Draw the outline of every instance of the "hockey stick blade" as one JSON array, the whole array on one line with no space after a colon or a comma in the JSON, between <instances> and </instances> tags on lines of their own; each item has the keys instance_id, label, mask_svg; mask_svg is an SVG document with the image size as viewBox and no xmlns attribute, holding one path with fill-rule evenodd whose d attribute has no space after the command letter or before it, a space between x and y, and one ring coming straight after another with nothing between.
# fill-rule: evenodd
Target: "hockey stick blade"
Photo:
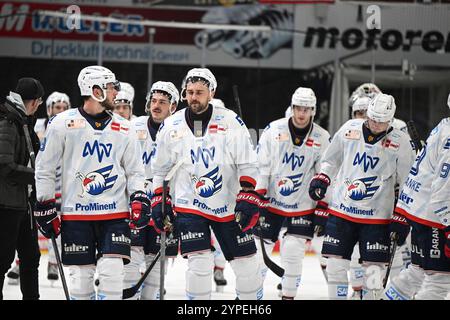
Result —
<instances>
[{"instance_id":1,"label":"hockey stick blade","mask_svg":"<svg viewBox=\"0 0 450 320\"><path fill-rule=\"evenodd\" d=\"M423 147L423 144L420 138L414 122L415 121L411 120L407 122L407 128L408 132L416 150L416 152L420 152Z\"/></svg>"},{"instance_id":2,"label":"hockey stick blade","mask_svg":"<svg viewBox=\"0 0 450 320\"><path fill-rule=\"evenodd\" d=\"M259 239L260 239L260 243L262 252L263 260L266 266L276 275L281 278L284 275L285 271L282 267L279 266L270 259L266 251L263 236L262 238L262 233L261 228L258 226L254 228L257 230Z\"/></svg>"},{"instance_id":3,"label":"hockey stick blade","mask_svg":"<svg viewBox=\"0 0 450 320\"><path fill-rule=\"evenodd\" d=\"M128 299L134 296L144 282L148 275L151 271L159 259L161 255L161 251L159 251L150 265L137 283L133 286L129 288L123 289L122 296L123 299Z\"/></svg>"}]
</instances>

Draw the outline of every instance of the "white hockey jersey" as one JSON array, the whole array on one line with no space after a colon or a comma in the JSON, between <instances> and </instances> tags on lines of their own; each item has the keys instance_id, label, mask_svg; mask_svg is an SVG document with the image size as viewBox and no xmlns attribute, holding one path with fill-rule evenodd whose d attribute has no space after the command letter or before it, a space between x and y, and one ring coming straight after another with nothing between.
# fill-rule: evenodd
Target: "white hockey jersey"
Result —
<instances>
[{"instance_id":1,"label":"white hockey jersey","mask_svg":"<svg viewBox=\"0 0 450 320\"><path fill-rule=\"evenodd\" d=\"M140 149L140 153L141 159L145 169L145 189L150 198L153 190L152 180L153 176L151 166L151 158L155 155L156 151L156 141L153 140L148 128L148 124L149 116L141 116L136 118L131 121L131 129L134 133L139 143Z\"/></svg>"},{"instance_id":2,"label":"white hockey jersey","mask_svg":"<svg viewBox=\"0 0 450 320\"><path fill-rule=\"evenodd\" d=\"M70 109L59 114L50 121L47 128L46 134L36 161L36 179L37 201L43 201L54 198L56 171L58 164L62 163L62 220L105 220L129 217L129 194L139 190L144 190L144 168L138 156L139 148L137 140L129 129L130 122L115 114L103 130L95 130L78 109Z\"/></svg>"},{"instance_id":3,"label":"white hockey jersey","mask_svg":"<svg viewBox=\"0 0 450 320\"><path fill-rule=\"evenodd\" d=\"M283 118L270 123L261 136L258 147L258 164L259 174L257 180L257 190L261 189L267 191L266 195L269 199L270 203L268 210L273 213L285 216L299 216L309 214L314 212L317 202L311 199L308 193L309 183L314 175L320 170L320 160L330 142L330 136L328 132L317 124L313 124L312 130L301 146L295 145L292 140L289 128L289 118Z\"/></svg>"},{"instance_id":4,"label":"white hockey jersey","mask_svg":"<svg viewBox=\"0 0 450 320\"><path fill-rule=\"evenodd\" d=\"M357 223L380 224L389 224L394 208L394 188L396 183L401 185L405 180L415 157L409 138L405 133L397 129L393 129L381 140L373 144L365 143L363 131L364 119L352 119L345 123L334 136L330 145L324 155L321 164L321 172L329 176L333 185L332 198L329 208L329 213Z\"/></svg>"},{"instance_id":5,"label":"white hockey jersey","mask_svg":"<svg viewBox=\"0 0 450 320\"><path fill-rule=\"evenodd\" d=\"M157 146L156 153L151 162L154 176L153 181L154 190L161 188L163 181L170 169L181 161L182 165L177 171L172 180L173 189L171 190L172 200L176 212L196 214L215 221L230 221L234 219L234 211L237 193L240 189L239 179L250 181L256 186L257 166L256 152L253 147L248 130L243 122L233 111L223 108L213 107L213 111L204 136L201 136L201 128L194 128L195 132L200 131L198 135L194 135L186 121L185 114L187 109L180 110L164 121L161 126L156 139Z\"/></svg>"},{"instance_id":6,"label":"white hockey jersey","mask_svg":"<svg viewBox=\"0 0 450 320\"><path fill-rule=\"evenodd\" d=\"M450 214L450 181L449 177L450 169L450 118L443 119L432 131L425 146L417 157L399 196L399 199L396 210L408 218L419 223L429 226L442 229L444 226L449 224Z\"/></svg>"}]
</instances>

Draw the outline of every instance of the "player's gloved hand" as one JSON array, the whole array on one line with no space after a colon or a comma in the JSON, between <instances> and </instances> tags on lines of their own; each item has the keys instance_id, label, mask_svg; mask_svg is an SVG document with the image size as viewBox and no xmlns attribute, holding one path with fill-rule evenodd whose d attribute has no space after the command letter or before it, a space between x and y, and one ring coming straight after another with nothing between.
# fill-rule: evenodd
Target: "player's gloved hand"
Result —
<instances>
[{"instance_id":1,"label":"player's gloved hand","mask_svg":"<svg viewBox=\"0 0 450 320\"><path fill-rule=\"evenodd\" d=\"M444 233L445 235L446 241L444 249L445 255L449 260L450 258L450 226L448 226L444 229Z\"/></svg>"},{"instance_id":2,"label":"player's gloved hand","mask_svg":"<svg viewBox=\"0 0 450 320\"><path fill-rule=\"evenodd\" d=\"M309 190L309 194L311 198L312 199L316 201L322 200L325 196L327 189L330 184L330 179L326 174L320 173L314 176L310 183Z\"/></svg>"},{"instance_id":3,"label":"player's gloved hand","mask_svg":"<svg viewBox=\"0 0 450 320\"><path fill-rule=\"evenodd\" d=\"M261 206L265 206L261 202L261 196L255 191L251 190L247 191L241 190L237 195L235 211L235 219L241 228L242 231L245 232L250 229L254 227L258 221L259 217L259 211Z\"/></svg>"},{"instance_id":4,"label":"player's gloved hand","mask_svg":"<svg viewBox=\"0 0 450 320\"><path fill-rule=\"evenodd\" d=\"M141 229L145 227L149 222L151 218L150 201L146 193L142 191L135 191L130 197L130 202L131 212L130 216L129 225L131 229Z\"/></svg>"},{"instance_id":5,"label":"player's gloved hand","mask_svg":"<svg viewBox=\"0 0 450 320\"><path fill-rule=\"evenodd\" d=\"M61 229L61 222L56 210L56 204L55 199L51 199L46 201L41 202L37 201L35 204L33 213L39 228L41 232L45 237L49 239L53 236L56 238L60 233Z\"/></svg>"},{"instance_id":6,"label":"player's gloved hand","mask_svg":"<svg viewBox=\"0 0 450 320\"><path fill-rule=\"evenodd\" d=\"M327 223L329 215L328 210L327 212L328 206L328 204L324 202L320 201L318 201L314 214L314 221L313 219L314 227L314 231L317 235L318 236L323 236L324 234L325 227Z\"/></svg>"},{"instance_id":7,"label":"player's gloved hand","mask_svg":"<svg viewBox=\"0 0 450 320\"><path fill-rule=\"evenodd\" d=\"M172 209L171 198L169 194L169 189L167 192L166 201L165 205L164 210L165 217L163 217L163 199L162 188L155 189L155 191L153 196L151 200L152 214L152 221L153 219L155 229L160 232L163 230L167 232L173 231L173 226L175 219L174 213Z\"/></svg>"},{"instance_id":8,"label":"player's gloved hand","mask_svg":"<svg viewBox=\"0 0 450 320\"><path fill-rule=\"evenodd\" d=\"M391 239L395 236L397 240L397 245L400 246L404 244L409 233L410 229L410 227L405 217L402 215L396 212L394 212L389 225L389 231Z\"/></svg>"}]
</instances>

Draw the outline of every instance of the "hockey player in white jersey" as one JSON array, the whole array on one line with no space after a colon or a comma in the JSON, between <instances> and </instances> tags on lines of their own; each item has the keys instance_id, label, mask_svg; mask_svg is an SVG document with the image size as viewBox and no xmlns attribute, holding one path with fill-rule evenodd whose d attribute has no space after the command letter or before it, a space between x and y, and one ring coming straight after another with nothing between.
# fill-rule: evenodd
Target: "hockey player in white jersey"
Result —
<instances>
[{"instance_id":1,"label":"hockey player in white jersey","mask_svg":"<svg viewBox=\"0 0 450 320\"><path fill-rule=\"evenodd\" d=\"M145 168L146 188L147 195L151 198L153 189L152 184L153 176L151 168L151 160L154 156L156 151L156 136L161 123L176 110L179 100L179 93L174 84L170 82L158 81L152 85L146 96L146 101L145 110L148 116L143 116L133 119L131 129L135 133L141 149L139 155ZM142 261L145 261L147 268L154 259L160 248L160 236L153 227L149 226L142 229L131 230L131 263L125 266L125 287L130 287L136 284L141 276L139 269ZM160 264L157 262L147 277L140 295L140 300L159 300ZM176 257L178 250L178 238L168 240L166 251L166 258ZM134 299L139 298L139 292L135 295Z\"/></svg>"},{"instance_id":2,"label":"hockey player in white jersey","mask_svg":"<svg viewBox=\"0 0 450 320\"><path fill-rule=\"evenodd\" d=\"M62 263L69 267L69 290L71 299L95 299L94 274L97 269L99 283L97 299L121 299L123 287L123 270L130 257L130 227L139 228L146 226L150 218L150 202L144 190L144 167L137 156L139 149L138 142L129 129L130 123L122 117L113 114L114 100L120 87L115 75L110 70L100 66L90 66L81 70L77 80L84 102L82 107L68 110L55 116L49 123L46 134L36 161L36 179L37 199L34 214L41 231L47 238L56 237L61 231L62 239ZM55 191L56 167L62 162L62 193L61 220L57 215L55 205Z\"/></svg>"},{"instance_id":3,"label":"hockey player in white jersey","mask_svg":"<svg viewBox=\"0 0 450 320\"><path fill-rule=\"evenodd\" d=\"M114 100L114 113L118 114L124 118L130 121L135 118L136 118L133 114L133 102L135 94L134 87L130 84L126 82L120 82L120 90Z\"/></svg>"},{"instance_id":4,"label":"hockey player in white jersey","mask_svg":"<svg viewBox=\"0 0 450 320\"><path fill-rule=\"evenodd\" d=\"M329 295L330 299L346 299L348 290L347 268L355 243L359 241L359 249L364 271L363 299L374 299L382 288L382 281L389 258L389 249L390 243L389 232L392 219L395 198L394 189L396 183L402 184L414 159L414 153L408 136L400 130L390 127L396 108L393 96L378 94L371 102L367 112L368 120L354 119L344 124L335 135L321 162L321 172L313 178L310 184L309 193L312 199L319 200L324 198L328 187L333 180L333 190L332 199L328 209L330 215L326 226L322 254L329 257L327 267Z\"/></svg>"},{"instance_id":5,"label":"hockey player in white jersey","mask_svg":"<svg viewBox=\"0 0 450 320\"><path fill-rule=\"evenodd\" d=\"M301 278L303 260L306 248L306 241L314 237L314 225L316 206L319 211L326 211L327 204L312 200L308 195L309 180L320 170L320 160L330 141L330 135L326 130L313 122L316 109L316 96L311 88L298 87L292 95L291 104L293 115L288 118L282 118L272 122L266 127L260 139L258 147L258 164L259 172L257 180L257 192L265 196L268 202L267 210L262 210L260 216L262 236L265 241L267 252L271 252L278 238L279 232L286 219L287 230L283 237L280 248L281 264L285 271L282 281L282 299L291 300L296 296ZM260 261L261 267L267 271L263 266L263 257L259 253ZM257 241L258 253L261 252L260 241Z\"/></svg>"},{"instance_id":6,"label":"hockey player in white jersey","mask_svg":"<svg viewBox=\"0 0 450 320\"><path fill-rule=\"evenodd\" d=\"M384 299L396 300L427 299L437 300L444 299L450 291L450 249L450 230L449 226L450 190L449 176L450 168L450 118L445 118L433 129L428 138L426 145L418 156L400 193L396 211L399 217L396 232L401 233L411 225L411 244L412 248L411 257L411 264L389 283L383 295Z\"/></svg>"},{"instance_id":7,"label":"hockey player in white jersey","mask_svg":"<svg viewBox=\"0 0 450 320\"><path fill-rule=\"evenodd\" d=\"M213 265L213 256L211 249L210 226L214 231L215 235L236 276L236 292L239 300L262 299L262 283L256 255L256 248L251 228L256 224L259 214L260 197L254 190L257 171L257 159L248 131L243 121L231 110L214 107L210 103L217 87L216 79L208 68L193 68L187 74L185 84L182 91L189 107L179 111L164 121L157 136L157 150L152 162L154 195L152 199L152 215L155 225L159 230L167 229L167 224L163 223L161 194L163 179L172 167L181 161L181 165L173 179L173 187L169 193L173 195L174 209L177 213L175 226L179 233L182 255L188 258L188 269L186 273L186 294L188 299L210 299L212 287ZM170 200L166 206L167 218L174 223L174 216Z\"/></svg>"}]
</instances>

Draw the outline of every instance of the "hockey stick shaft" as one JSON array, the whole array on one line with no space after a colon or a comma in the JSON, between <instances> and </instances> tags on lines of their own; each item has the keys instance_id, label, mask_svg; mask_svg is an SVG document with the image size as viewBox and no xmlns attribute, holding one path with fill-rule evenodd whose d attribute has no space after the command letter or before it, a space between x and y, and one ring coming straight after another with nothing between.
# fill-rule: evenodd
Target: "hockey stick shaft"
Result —
<instances>
[{"instance_id":1,"label":"hockey stick shaft","mask_svg":"<svg viewBox=\"0 0 450 320\"><path fill-rule=\"evenodd\" d=\"M256 231L257 231L260 242L262 252L263 260L266 266L275 274L279 277L283 277L285 270L281 267L279 266L270 259L266 251L262 231L260 226L255 226Z\"/></svg>"},{"instance_id":2,"label":"hockey stick shaft","mask_svg":"<svg viewBox=\"0 0 450 320\"><path fill-rule=\"evenodd\" d=\"M164 300L164 296L165 276L165 261L166 239L166 231L162 230L161 232L160 253L161 251L160 268L160 300ZM168 184L169 182L166 178L163 182L163 197L162 202L163 200L162 207L162 218L164 222L165 220L166 213L165 211L165 207L167 200L167 194Z\"/></svg>"},{"instance_id":3,"label":"hockey stick shaft","mask_svg":"<svg viewBox=\"0 0 450 320\"><path fill-rule=\"evenodd\" d=\"M55 250L55 255L60 276L62 283L63 289L65 294L66 300L70 300L70 297L68 288L64 272L61 260L59 251L55 237L52 235L51 237L51 241L53 246L54 252Z\"/></svg>"},{"instance_id":4,"label":"hockey stick shaft","mask_svg":"<svg viewBox=\"0 0 450 320\"><path fill-rule=\"evenodd\" d=\"M421 151L422 147L423 149L423 144L419 136L417 129L413 120L411 120L407 122L407 129L411 139L417 152Z\"/></svg>"},{"instance_id":5,"label":"hockey stick shaft","mask_svg":"<svg viewBox=\"0 0 450 320\"><path fill-rule=\"evenodd\" d=\"M383 288L385 289L387 284L390 273L392 266L393 262L397 247L397 241L398 237L396 233L395 232L391 238L391 242L390 259L389 263L387 267L385 276L383 280Z\"/></svg>"},{"instance_id":6,"label":"hockey stick shaft","mask_svg":"<svg viewBox=\"0 0 450 320\"><path fill-rule=\"evenodd\" d=\"M242 114L242 111L239 96L238 92L238 88L237 85L233 85L232 87L234 100L235 102L236 107L239 114L239 116L242 120L243 117Z\"/></svg>"},{"instance_id":7,"label":"hockey stick shaft","mask_svg":"<svg viewBox=\"0 0 450 320\"><path fill-rule=\"evenodd\" d=\"M154 259L145 272L141 277L137 283L133 286L129 288L124 289L122 294L123 298L124 299L128 299L134 296L137 292L153 268L156 264L161 255L161 249L157 254Z\"/></svg>"}]
</instances>

